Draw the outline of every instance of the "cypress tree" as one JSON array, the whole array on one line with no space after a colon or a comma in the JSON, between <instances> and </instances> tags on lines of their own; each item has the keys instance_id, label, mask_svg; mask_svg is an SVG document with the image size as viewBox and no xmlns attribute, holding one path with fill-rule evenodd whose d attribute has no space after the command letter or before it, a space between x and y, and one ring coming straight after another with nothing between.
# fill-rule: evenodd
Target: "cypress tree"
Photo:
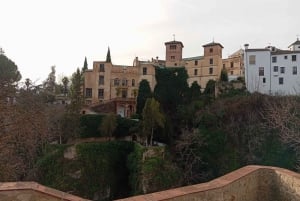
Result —
<instances>
[{"instance_id":1,"label":"cypress tree","mask_svg":"<svg viewBox=\"0 0 300 201\"><path fill-rule=\"evenodd\" d=\"M110 62L111 64L111 57L110 52L110 48L108 47L107 55L106 58L106 62Z\"/></svg>"},{"instance_id":2,"label":"cypress tree","mask_svg":"<svg viewBox=\"0 0 300 201\"><path fill-rule=\"evenodd\" d=\"M84 65L82 69L82 73L83 72L88 69L88 67L87 58L85 56Z\"/></svg>"}]
</instances>

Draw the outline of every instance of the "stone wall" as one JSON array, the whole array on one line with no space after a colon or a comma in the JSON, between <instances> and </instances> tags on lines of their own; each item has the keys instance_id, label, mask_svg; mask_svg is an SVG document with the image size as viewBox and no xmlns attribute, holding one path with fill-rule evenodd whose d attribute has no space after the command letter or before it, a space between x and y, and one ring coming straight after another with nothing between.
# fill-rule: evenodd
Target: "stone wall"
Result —
<instances>
[{"instance_id":1,"label":"stone wall","mask_svg":"<svg viewBox=\"0 0 300 201\"><path fill-rule=\"evenodd\" d=\"M35 182L0 182L0 200L3 201L89 201L87 200L79 197L60 191L47 187L46 187Z\"/></svg>"},{"instance_id":2,"label":"stone wall","mask_svg":"<svg viewBox=\"0 0 300 201\"><path fill-rule=\"evenodd\" d=\"M148 201L161 200L184 201L196 200L199 201L261 201L259 200L268 201L296 201L300 200L300 175L291 171L279 168L263 166L247 166L219 178L206 183L189 186L143 195L122 199L122 201Z\"/></svg>"}]
</instances>

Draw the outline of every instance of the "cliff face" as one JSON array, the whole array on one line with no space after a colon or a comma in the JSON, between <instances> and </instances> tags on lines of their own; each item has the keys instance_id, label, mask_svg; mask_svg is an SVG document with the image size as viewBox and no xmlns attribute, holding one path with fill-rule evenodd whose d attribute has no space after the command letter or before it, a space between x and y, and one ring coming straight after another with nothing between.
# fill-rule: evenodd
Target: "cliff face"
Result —
<instances>
[{"instance_id":1,"label":"cliff face","mask_svg":"<svg viewBox=\"0 0 300 201\"><path fill-rule=\"evenodd\" d=\"M37 164L38 182L44 185L77 195L88 199L99 200L109 200L127 197L138 194L152 192L167 189L178 185L178 172L175 167L165 155L165 147L144 147L138 144L132 142L118 141L85 143L73 145L53 145L49 147L47 151Z\"/></svg>"}]
</instances>

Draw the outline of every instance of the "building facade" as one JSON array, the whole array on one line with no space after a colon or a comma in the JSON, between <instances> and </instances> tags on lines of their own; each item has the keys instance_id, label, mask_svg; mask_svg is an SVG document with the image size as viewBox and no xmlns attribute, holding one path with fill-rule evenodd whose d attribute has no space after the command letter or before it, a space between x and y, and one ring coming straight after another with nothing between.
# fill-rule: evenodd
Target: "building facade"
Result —
<instances>
[{"instance_id":1,"label":"building facade","mask_svg":"<svg viewBox=\"0 0 300 201\"><path fill-rule=\"evenodd\" d=\"M239 77L244 77L245 73L244 66L244 50L242 49L240 49L225 59L223 59L223 70L224 68L227 72L229 80L234 80L238 78Z\"/></svg>"},{"instance_id":2,"label":"building facade","mask_svg":"<svg viewBox=\"0 0 300 201\"><path fill-rule=\"evenodd\" d=\"M112 64L110 56L110 52L109 50L105 61L93 61L93 69L89 69L84 72L84 93L86 106L95 107L99 105L110 104L110 108L115 108L111 111L124 117L128 117L134 113L135 113L137 93L140 81L144 79L148 80L151 88L153 91L156 84L155 75L155 68L185 68L188 75L188 83L190 86L193 82L197 82L203 90L209 80L218 80L224 65L224 60L222 60L222 52L223 46L219 43L214 42L203 45L205 55L186 58L182 58L182 54L184 46L182 42L173 40L165 43L166 53L165 60L159 60L158 58L147 61L140 61L137 56L133 62L133 66L117 65ZM240 65L241 61L237 60L238 56L230 58L235 62L239 62L238 65ZM104 111L103 108L98 107L99 111L98 112ZM225 66L229 62L225 61ZM237 74L240 73L237 69Z\"/></svg>"},{"instance_id":3,"label":"building facade","mask_svg":"<svg viewBox=\"0 0 300 201\"><path fill-rule=\"evenodd\" d=\"M249 92L257 92L265 94L276 95L295 95L300 93L300 76L299 72L300 62L300 42L297 38L297 41L290 45L288 50L282 50L275 47L271 46L265 48L255 49L249 49L247 43L245 46L245 56L244 60L245 64L245 76L246 86Z\"/></svg>"}]
</instances>

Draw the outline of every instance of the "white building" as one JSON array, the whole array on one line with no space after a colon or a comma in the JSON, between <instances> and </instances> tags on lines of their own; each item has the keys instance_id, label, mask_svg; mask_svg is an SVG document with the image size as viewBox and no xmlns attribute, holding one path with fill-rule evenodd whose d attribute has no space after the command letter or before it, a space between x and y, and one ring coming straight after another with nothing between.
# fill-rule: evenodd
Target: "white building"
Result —
<instances>
[{"instance_id":1,"label":"white building","mask_svg":"<svg viewBox=\"0 0 300 201\"><path fill-rule=\"evenodd\" d=\"M249 49L247 43L245 46L245 55L244 59L245 69L245 76L246 86L249 92L257 92L265 94L276 95L293 95L300 94L300 42L298 38L297 41L289 46L289 50L281 50L271 46L265 48L255 49Z\"/></svg>"}]
</instances>

